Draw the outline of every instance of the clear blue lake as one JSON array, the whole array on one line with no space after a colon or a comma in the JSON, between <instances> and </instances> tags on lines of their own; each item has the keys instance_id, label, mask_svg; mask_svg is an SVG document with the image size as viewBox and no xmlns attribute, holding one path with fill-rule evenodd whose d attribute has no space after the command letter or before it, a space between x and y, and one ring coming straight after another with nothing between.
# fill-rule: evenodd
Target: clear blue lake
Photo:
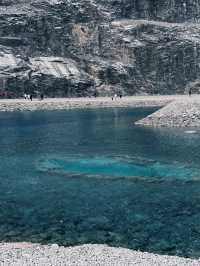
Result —
<instances>
[{"instance_id":1,"label":"clear blue lake","mask_svg":"<svg viewBox=\"0 0 200 266\"><path fill-rule=\"evenodd\" d=\"M200 257L200 130L191 131L185 129L147 128L134 126L135 121L153 112L157 108L110 108L108 109L93 109L61 111L14 112L0 113L0 241L22 241L47 243L56 243L67 246L90 243L96 243L105 244L161 254L177 255L187 257Z\"/></svg>"}]
</instances>

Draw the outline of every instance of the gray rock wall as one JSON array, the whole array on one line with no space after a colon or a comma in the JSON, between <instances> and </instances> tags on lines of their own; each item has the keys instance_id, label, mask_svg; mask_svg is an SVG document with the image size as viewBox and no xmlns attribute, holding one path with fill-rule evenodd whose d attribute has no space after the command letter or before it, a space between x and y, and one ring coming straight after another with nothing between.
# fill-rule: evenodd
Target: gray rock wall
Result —
<instances>
[{"instance_id":1,"label":"gray rock wall","mask_svg":"<svg viewBox=\"0 0 200 266\"><path fill-rule=\"evenodd\" d=\"M0 95L15 97L21 96L25 92L38 93L43 92L49 96L84 96L97 94L102 95L109 95L121 91L124 95L143 94L166 94L183 93L193 86L197 92L199 88L200 34L199 24L200 6L200 0L82 0L14 0L0 0ZM70 73L72 64L76 72Z\"/></svg>"},{"instance_id":2,"label":"gray rock wall","mask_svg":"<svg viewBox=\"0 0 200 266\"><path fill-rule=\"evenodd\" d=\"M200 16L200 0L109 0L111 1L104 0L100 0L103 6L105 6L110 9L114 9L113 13L114 17L123 18L130 18L154 20L172 22L194 21L198 21Z\"/></svg>"}]
</instances>

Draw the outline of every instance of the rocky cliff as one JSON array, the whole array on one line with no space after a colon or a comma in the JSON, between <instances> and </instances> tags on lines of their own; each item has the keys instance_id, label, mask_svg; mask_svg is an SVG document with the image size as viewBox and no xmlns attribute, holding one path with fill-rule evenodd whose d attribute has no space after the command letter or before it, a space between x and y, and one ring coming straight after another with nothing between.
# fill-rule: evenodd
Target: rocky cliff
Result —
<instances>
[{"instance_id":1,"label":"rocky cliff","mask_svg":"<svg viewBox=\"0 0 200 266\"><path fill-rule=\"evenodd\" d=\"M200 84L200 0L0 0L0 97L20 97L24 92L37 94L42 92L48 96L75 96L110 95L121 91L124 95L145 94L166 94L183 93L192 87L197 91Z\"/></svg>"}]
</instances>

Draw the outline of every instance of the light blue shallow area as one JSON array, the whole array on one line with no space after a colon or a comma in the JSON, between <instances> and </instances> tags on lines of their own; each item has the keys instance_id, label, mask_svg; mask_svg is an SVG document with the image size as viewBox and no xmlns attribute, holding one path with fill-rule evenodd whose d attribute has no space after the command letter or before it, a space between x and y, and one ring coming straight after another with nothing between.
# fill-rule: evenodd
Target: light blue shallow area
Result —
<instances>
[{"instance_id":1,"label":"light blue shallow area","mask_svg":"<svg viewBox=\"0 0 200 266\"><path fill-rule=\"evenodd\" d=\"M116 158L97 157L87 158L84 157L76 158L71 157L67 158L61 158L57 157L56 159L52 158L45 161L40 165L42 170L47 171L51 171L57 173L61 173L93 175L98 175L114 177L139 177L154 178L158 180L164 179L166 178L167 180L171 179L173 180L178 178L183 180L192 178L199 175L199 170L197 169L186 167L183 165L176 163L162 163L158 161L144 160L142 161L137 158L133 158L128 160Z\"/></svg>"},{"instance_id":2,"label":"light blue shallow area","mask_svg":"<svg viewBox=\"0 0 200 266\"><path fill-rule=\"evenodd\" d=\"M200 257L200 251L200 133L198 129L159 129L136 127L133 122L156 110L145 108L130 109L109 109L79 110L47 112L32 112L0 113L0 241L21 241L49 243L57 243L63 245L74 245L88 243L98 243L126 247L139 250L190 257Z\"/></svg>"}]
</instances>

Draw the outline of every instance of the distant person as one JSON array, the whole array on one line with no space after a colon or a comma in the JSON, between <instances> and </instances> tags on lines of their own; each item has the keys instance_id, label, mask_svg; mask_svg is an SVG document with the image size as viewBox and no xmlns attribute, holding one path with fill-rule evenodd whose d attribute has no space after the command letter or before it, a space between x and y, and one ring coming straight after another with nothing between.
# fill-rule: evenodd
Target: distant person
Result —
<instances>
[{"instance_id":1,"label":"distant person","mask_svg":"<svg viewBox=\"0 0 200 266\"><path fill-rule=\"evenodd\" d=\"M119 96L121 100L122 97L122 93L120 91Z\"/></svg>"},{"instance_id":2,"label":"distant person","mask_svg":"<svg viewBox=\"0 0 200 266\"><path fill-rule=\"evenodd\" d=\"M192 89L190 87L189 91L189 95L190 97L192 93Z\"/></svg>"},{"instance_id":3,"label":"distant person","mask_svg":"<svg viewBox=\"0 0 200 266\"><path fill-rule=\"evenodd\" d=\"M43 100L44 99L44 95L43 92L40 96L40 99Z\"/></svg>"},{"instance_id":4,"label":"distant person","mask_svg":"<svg viewBox=\"0 0 200 266\"><path fill-rule=\"evenodd\" d=\"M94 95L95 99L97 96L97 92L95 92Z\"/></svg>"},{"instance_id":5,"label":"distant person","mask_svg":"<svg viewBox=\"0 0 200 266\"><path fill-rule=\"evenodd\" d=\"M24 94L24 98L26 101L27 97L27 94L25 92Z\"/></svg>"},{"instance_id":6,"label":"distant person","mask_svg":"<svg viewBox=\"0 0 200 266\"><path fill-rule=\"evenodd\" d=\"M114 97L115 101L117 98L117 94L115 94Z\"/></svg>"},{"instance_id":7,"label":"distant person","mask_svg":"<svg viewBox=\"0 0 200 266\"><path fill-rule=\"evenodd\" d=\"M31 93L30 98L31 102L33 98L32 94Z\"/></svg>"}]
</instances>

